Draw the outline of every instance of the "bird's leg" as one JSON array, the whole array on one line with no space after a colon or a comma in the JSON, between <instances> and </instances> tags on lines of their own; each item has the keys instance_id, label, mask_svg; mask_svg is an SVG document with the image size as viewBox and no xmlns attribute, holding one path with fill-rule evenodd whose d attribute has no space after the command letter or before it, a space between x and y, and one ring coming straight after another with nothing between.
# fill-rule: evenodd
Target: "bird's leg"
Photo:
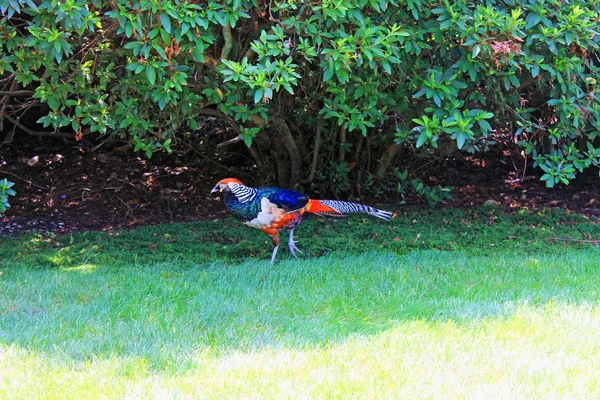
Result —
<instances>
[{"instance_id":1,"label":"bird's leg","mask_svg":"<svg viewBox=\"0 0 600 400\"><path fill-rule=\"evenodd\" d=\"M274 264L275 259L279 246L280 241L279 236L279 232L275 229L273 229L266 233L271 237L271 239L274 247L271 259L271 264Z\"/></svg>"},{"instance_id":2,"label":"bird's leg","mask_svg":"<svg viewBox=\"0 0 600 400\"><path fill-rule=\"evenodd\" d=\"M271 262L269 263L274 264L274 261L278 250L279 244L277 244L274 248L272 253Z\"/></svg>"},{"instance_id":3,"label":"bird's leg","mask_svg":"<svg viewBox=\"0 0 600 400\"><path fill-rule=\"evenodd\" d=\"M297 251L301 253L304 253L296 246L296 242L294 240L293 235L294 229L292 229L291 228L288 242L288 246L291 253L295 258L298 258L296 254L294 253Z\"/></svg>"}]
</instances>

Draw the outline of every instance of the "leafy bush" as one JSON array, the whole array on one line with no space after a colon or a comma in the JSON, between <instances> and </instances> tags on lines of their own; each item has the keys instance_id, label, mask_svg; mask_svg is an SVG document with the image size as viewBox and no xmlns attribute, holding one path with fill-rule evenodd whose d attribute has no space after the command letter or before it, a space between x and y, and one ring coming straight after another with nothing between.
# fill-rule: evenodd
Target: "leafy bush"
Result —
<instances>
[{"instance_id":1,"label":"leafy bush","mask_svg":"<svg viewBox=\"0 0 600 400\"><path fill-rule=\"evenodd\" d=\"M4 117L31 134L47 134L26 126L19 120L23 112L37 106L44 112L38 122L56 134L81 139L94 133L125 140L149 156L155 151L200 143L205 154L213 155L209 142L245 142L261 176L274 175L280 185L321 184L344 170L348 184L339 192L348 192L367 183L369 174L394 179L393 167L404 169L402 154L407 149L434 148L447 139L461 152L482 152L495 145L494 129L509 130L524 151L542 171L547 186L570 182L577 173L600 163L598 137L600 118L597 21L600 8L598 2L547 0L520 2L511 0L463 1L412 0L407 2L375 0L344 0L259 2L248 0L202 1L162 0L64 1L0 0L0 72L12 106ZM216 138L200 128L212 117L228 125L227 137Z\"/></svg>"},{"instance_id":2,"label":"leafy bush","mask_svg":"<svg viewBox=\"0 0 600 400\"><path fill-rule=\"evenodd\" d=\"M0 217L10 206L9 201L9 196L15 196L16 192L12 188L14 185L14 183L9 181L5 178L0 181Z\"/></svg>"}]
</instances>

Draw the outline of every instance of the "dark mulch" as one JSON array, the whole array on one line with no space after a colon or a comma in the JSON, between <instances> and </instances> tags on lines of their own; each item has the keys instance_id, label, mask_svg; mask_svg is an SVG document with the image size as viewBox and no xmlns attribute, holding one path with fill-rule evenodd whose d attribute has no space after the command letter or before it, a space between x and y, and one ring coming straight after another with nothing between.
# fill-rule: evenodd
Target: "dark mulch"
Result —
<instances>
[{"instance_id":1,"label":"dark mulch","mask_svg":"<svg viewBox=\"0 0 600 400\"><path fill-rule=\"evenodd\" d=\"M103 230L161 223L220 219L225 213L223 205L208 193L216 181L230 174L208 160L198 161L182 159L178 156L158 155L149 160L128 150L99 150L95 152L85 152L76 147L68 148L61 143L54 146L43 143L0 148L0 178L5 177L14 182L18 196L11 199L11 207L0 220L0 235L35 230L65 233L82 230ZM427 182L454 186L453 198L440 207L442 213L445 206L467 207L493 203L511 210L527 207L560 207L593 215L600 213L600 181L595 171L578 179L575 184L557 189L547 190L537 177L522 174L523 160L514 160L502 153L490 153L481 158L458 154L451 158L432 163L426 169L428 174L419 176ZM362 201L367 203L384 204L397 209L427 205L424 199L409 197L406 204L400 204L397 195L381 200L368 198L368 193Z\"/></svg>"}]
</instances>

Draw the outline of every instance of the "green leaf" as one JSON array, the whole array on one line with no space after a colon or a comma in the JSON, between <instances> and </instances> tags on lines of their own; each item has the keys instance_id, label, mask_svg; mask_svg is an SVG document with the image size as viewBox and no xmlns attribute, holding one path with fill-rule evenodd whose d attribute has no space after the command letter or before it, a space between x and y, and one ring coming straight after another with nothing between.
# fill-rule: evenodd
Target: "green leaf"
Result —
<instances>
[{"instance_id":1,"label":"green leaf","mask_svg":"<svg viewBox=\"0 0 600 400\"><path fill-rule=\"evenodd\" d=\"M453 24L451 20L448 19L448 20L443 21L440 25L440 29L443 30L450 28L452 25Z\"/></svg>"},{"instance_id":2,"label":"green leaf","mask_svg":"<svg viewBox=\"0 0 600 400\"><path fill-rule=\"evenodd\" d=\"M400 64L400 59L394 56L389 56L388 58L387 56L387 61L388 61L393 64Z\"/></svg>"},{"instance_id":3,"label":"green leaf","mask_svg":"<svg viewBox=\"0 0 600 400\"><path fill-rule=\"evenodd\" d=\"M390 75L392 74L391 66L389 62L386 60L381 60L381 64L384 70Z\"/></svg>"},{"instance_id":4,"label":"green leaf","mask_svg":"<svg viewBox=\"0 0 600 400\"><path fill-rule=\"evenodd\" d=\"M156 72L155 68L151 65L148 65L146 69L147 78L151 86L154 86L156 79Z\"/></svg>"},{"instance_id":5,"label":"green leaf","mask_svg":"<svg viewBox=\"0 0 600 400\"><path fill-rule=\"evenodd\" d=\"M129 42L124 45L123 46L124 49L131 49L136 48L141 46L141 42L137 41L133 41Z\"/></svg>"},{"instance_id":6,"label":"green leaf","mask_svg":"<svg viewBox=\"0 0 600 400\"><path fill-rule=\"evenodd\" d=\"M184 21L181 25L181 34L182 36L186 34L189 30L191 26L190 25L189 23L185 22Z\"/></svg>"},{"instance_id":7,"label":"green leaf","mask_svg":"<svg viewBox=\"0 0 600 400\"><path fill-rule=\"evenodd\" d=\"M171 38L170 33L165 30L166 29L162 29L159 31L160 35L160 36L164 43L169 43L171 42Z\"/></svg>"},{"instance_id":8,"label":"green leaf","mask_svg":"<svg viewBox=\"0 0 600 400\"><path fill-rule=\"evenodd\" d=\"M251 147L253 139L251 135L240 135L240 136L244 142L247 146L249 148Z\"/></svg>"},{"instance_id":9,"label":"green leaf","mask_svg":"<svg viewBox=\"0 0 600 400\"><path fill-rule=\"evenodd\" d=\"M457 145L458 149L462 149L464 145L467 138L467 135L463 134L464 133L459 133L457 137Z\"/></svg>"},{"instance_id":10,"label":"green leaf","mask_svg":"<svg viewBox=\"0 0 600 400\"><path fill-rule=\"evenodd\" d=\"M162 25L166 32L171 33L171 22L169 17L165 12L161 12L160 15L160 20Z\"/></svg>"},{"instance_id":11,"label":"green leaf","mask_svg":"<svg viewBox=\"0 0 600 400\"><path fill-rule=\"evenodd\" d=\"M422 146L427 140L427 135L425 131L423 131L419 136L416 143L416 147L418 148Z\"/></svg>"},{"instance_id":12,"label":"green leaf","mask_svg":"<svg viewBox=\"0 0 600 400\"><path fill-rule=\"evenodd\" d=\"M167 150L168 153L171 153L171 149L170 145L172 141L172 139L167 139L162 145L165 150Z\"/></svg>"},{"instance_id":13,"label":"green leaf","mask_svg":"<svg viewBox=\"0 0 600 400\"><path fill-rule=\"evenodd\" d=\"M428 88L423 88L420 90L411 97L415 98L419 98L420 97L428 91Z\"/></svg>"},{"instance_id":14,"label":"green leaf","mask_svg":"<svg viewBox=\"0 0 600 400\"><path fill-rule=\"evenodd\" d=\"M492 129L490 125L487 121L483 120L479 121L479 123L482 130L490 132Z\"/></svg>"},{"instance_id":15,"label":"green leaf","mask_svg":"<svg viewBox=\"0 0 600 400\"><path fill-rule=\"evenodd\" d=\"M526 24L526 29L529 29L538 24L541 20L542 19L540 15L536 13L530 13L526 18L527 26Z\"/></svg>"},{"instance_id":16,"label":"green leaf","mask_svg":"<svg viewBox=\"0 0 600 400\"><path fill-rule=\"evenodd\" d=\"M34 4L33 0L25 0L25 2L28 6L34 10L34 11L39 12L39 10L35 3Z\"/></svg>"},{"instance_id":17,"label":"green leaf","mask_svg":"<svg viewBox=\"0 0 600 400\"><path fill-rule=\"evenodd\" d=\"M336 70L336 74L337 76L339 81L344 84L348 82L349 80L349 76L348 72L344 69L338 69Z\"/></svg>"},{"instance_id":18,"label":"green leaf","mask_svg":"<svg viewBox=\"0 0 600 400\"><path fill-rule=\"evenodd\" d=\"M265 89L261 87L262 88L257 89L254 96L254 102L257 103L261 102L263 98Z\"/></svg>"}]
</instances>

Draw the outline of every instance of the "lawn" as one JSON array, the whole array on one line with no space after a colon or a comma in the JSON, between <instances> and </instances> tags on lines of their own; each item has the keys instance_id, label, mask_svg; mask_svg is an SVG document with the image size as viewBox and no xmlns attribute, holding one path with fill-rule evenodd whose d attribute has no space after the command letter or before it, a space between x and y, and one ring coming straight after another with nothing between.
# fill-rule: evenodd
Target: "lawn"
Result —
<instances>
[{"instance_id":1,"label":"lawn","mask_svg":"<svg viewBox=\"0 0 600 400\"><path fill-rule=\"evenodd\" d=\"M302 225L296 235L306 256L294 261L283 248L275 265L269 265L269 239L233 221L158 226L118 232L92 232L59 236L35 234L0 241L0 398L10 398L313 398L596 398L600 396L600 307L600 248L574 240L600 238L597 220L555 209L508 214L496 209L485 208L472 210L419 210L401 215L390 224L358 218L333 223L315 219Z\"/></svg>"}]
</instances>

